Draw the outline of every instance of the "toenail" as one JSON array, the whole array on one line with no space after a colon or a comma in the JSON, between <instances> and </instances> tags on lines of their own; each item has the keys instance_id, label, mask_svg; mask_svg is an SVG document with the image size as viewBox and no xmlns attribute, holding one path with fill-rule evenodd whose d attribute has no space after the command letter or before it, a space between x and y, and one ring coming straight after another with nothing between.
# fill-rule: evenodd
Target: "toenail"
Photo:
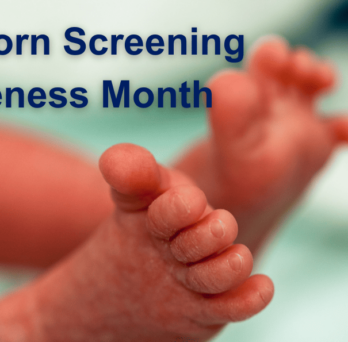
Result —
<instances>
[{"instance_id":1,"label":"toenail","mask_svg":"<svg viewBox=\"0 0 348 342\"><path fill-rule=\"evenodd\" d=\"M178 215L183 215L187 216L190 212L190 206L185 201L181 195L176 193L177 194L174 194L172 202L172 205L175 211Z\"/></svg>"},{"instance_id":2,"label":"toenail","mask_svg":"<svg viewBox=\"0 0 348 342\"><path fill-rule=\"evenodd\" d=\"M243 261L243 260L242 256L236 253L232 254L231 254L228 259L228 262L230 266L233 270L233 271L238 272L242 269Z\"/></svg>"},{"instance_id":3,"label":"toenail","mask_svg":"<svg viewBox=\"0 0 348 342\"><path fill-rule=\"evenodd\" d=\"M258 292L261 299L264 304L267 305L272 297L273 297L273 292L274 292L273 288L267 287L262 287Z\"/></svg>"},{"instance_id":4,"label":"toenail","mask_svg":"<svg viewBox=\"0 0 348 342\"><path fill-rule=\"evenodd\" d=\"M215 219L211 221L209 225L212 235L216 237L217 238L222 238L225 234L225 227L222 221L218 219Z\"/></svg>"}]
</instances>

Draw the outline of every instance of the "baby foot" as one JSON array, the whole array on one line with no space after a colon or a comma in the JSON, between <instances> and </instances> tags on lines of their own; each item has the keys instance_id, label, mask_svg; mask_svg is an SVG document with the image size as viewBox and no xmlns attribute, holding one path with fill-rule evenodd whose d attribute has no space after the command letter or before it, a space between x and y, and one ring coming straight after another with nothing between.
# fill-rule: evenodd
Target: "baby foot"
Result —
<instances>
[{"instance_id":1,"label":"baby foot","mask_svg":"<svg viewBox=\"0 0 348 342\"><path fill-rule=\"evenodd\" d=\"M291 51L285 41L277 38L258 43L249 57L246 71L229 70L216 75L209 84L213 94L213 105L209 112L212 135L210 140L199 145L178 164L178 168L190 175L205 193L209 201L213 206L227 209L233 213L239 225L239 241L247 245L254 253L275 224L296 201L317 171L325 164L338 142L348 139L348 130L347 119L338 119L324 120L317 116L315 102L320 94L332 88L335 82L334 72L329 63L319 60L304 48Z\"/></svg>"},{"instance_id":2,"label":"baby foot","mask_svg":"<svg viewBox=\"0 0 348 342\"><path fill-rule=\"evenodd\" d=\"M214 335L227 323L246 319L261 311L270 301L273 295L273 284L268 277L261 275L250 276L253 260L250 252L244 245L232 244L237 235L237 224L232 215L224 210L214 210L208 206L205 196L187 177L177 171L169 170L158 165L153 157L146 149L130 144L114 145L102 155L100 162L100 167L105 179L111 186L116 208L114 213L78 251L28 288L4 300L0 305L0 321L7 323L1 328L10 335L19 301L21 315L29 308L31 325L26 322L28 337L25 341L45 342L72 341L95 342L112 341L173 342L182 336L196 341L205 341ZM1 308L7 308L1 316Z\"/></svg>"}]
</instances>

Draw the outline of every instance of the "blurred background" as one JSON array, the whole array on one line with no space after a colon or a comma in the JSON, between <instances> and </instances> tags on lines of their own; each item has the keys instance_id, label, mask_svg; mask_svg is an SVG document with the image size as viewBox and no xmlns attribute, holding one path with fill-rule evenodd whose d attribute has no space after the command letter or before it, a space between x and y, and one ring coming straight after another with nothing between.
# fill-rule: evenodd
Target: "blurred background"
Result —
<instances>
[{"instance_id":1,"label":"blurred background","mask_svg":"<svg viewBox=\"0 0 348 342\"><path fill-rule=\"evenodd\" d=\"M169 55L149 56L146 52L134 57L126 54L95 56L86 51L83 55L75 57L67 55L63 49L65 30L73 25L85 29L86 39L96 34L103 34L109 38L112 34L138 34L143 37L157 33L165 37L171 34L183 34L190 37L192 27L198 27L198 34L217 34L223 39L229 34L245 34L246 53L256 39L266 34L282 35L294 45L307 45L321 56L330 58L336 64L340 81L337 90L320 104L321 112L348 110L348 5L348 1L334 0L264 0L166 1L156 0L138 1L78 0L68 1L12 0L2 4L0 32L13 38L18 34L47 34L51 39L51 56L31 56L28 52L19 57L13 52L0 58L0 90L2 94L6 87L20 86L27 91L34 87L41 87L47 91L59 85L67 90L80 86L88 90L89 105L82 110L67 106L63 109L54 109L46 105L41 109L32 109L27 103L25 108L6 109L4 105L0 106L0 122L21 127L83 153L96 162L101 153L113 143L132 142L148 148L160 162L168 164L189 144L207 132L204 108L196 109L170 108L168 104L163 110L153 106L147 109L128 108L102 109L102 80L112 79L116 86L121 79L130 79L133 90L143 85L152 89L170 86L177 88L185 81L199 80L203 83L217 71L229 67L239 67L226 62L223 55L193 56ZM347 322L348 300L348 148L341 148L314 182L303 200L283 225L257 264L256 271L269 275L275 282L276 292L272 303L265 311L248 321L230 325L214 342L236 341L281 342L293 341L338 342L348 341L348 326ZM3 268L0 273L0 289L3 294L33 278L36 271Z\"/></svg>"}]
</instances>

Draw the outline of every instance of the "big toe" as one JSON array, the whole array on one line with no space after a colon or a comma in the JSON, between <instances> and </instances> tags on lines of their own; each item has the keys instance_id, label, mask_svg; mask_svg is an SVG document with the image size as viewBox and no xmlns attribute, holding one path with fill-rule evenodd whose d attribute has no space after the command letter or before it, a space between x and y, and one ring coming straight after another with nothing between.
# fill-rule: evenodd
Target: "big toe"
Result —
<instances>
[{"instance_id":1,"label":"big toe","mask_svg":"<svg viewBox=\"0 0 348 342\"><path fill-rule=\"evenodd\" d=\"M130 210L136 210L141 209L149 205L152 201L159 193L163 184L162 177L163 172L153 156L149 151L142 147L128 143L114 145L104 152L100 159L99 164L103 176L113 189L112 194L119 208Z\"/></svg>"},{"instance_id":2,"label":"big toe","mask_svg":"<svg viewBox=\"0 0 348 342\"><path fill-rule=\"evenodd\" d=\"M274 36L268 36L258 40L251 49L251 52L249 53L247 65L248 69L252 74L268 76L279 78L284 77L289 64L290 58L290 52L289 47L286 41L280 37Z\"/></svg>"},{"instance_id":3,"label":"big toe","mask_svg":"<svg viewBox=\"0 0 348 342\"><path fill-rule=\"evenodd\" d=\"M252 78L246 73L233 70L226 70L213 77L209 83L210 90L212 90L213 98L212 106L209 111L209 118L211 125L214 138L221 148L228 147L233 140L234 143L238 139L245 137L245 133L256 120L260 112L260 94L258 86Z\"/></svg>"}]
</instances>

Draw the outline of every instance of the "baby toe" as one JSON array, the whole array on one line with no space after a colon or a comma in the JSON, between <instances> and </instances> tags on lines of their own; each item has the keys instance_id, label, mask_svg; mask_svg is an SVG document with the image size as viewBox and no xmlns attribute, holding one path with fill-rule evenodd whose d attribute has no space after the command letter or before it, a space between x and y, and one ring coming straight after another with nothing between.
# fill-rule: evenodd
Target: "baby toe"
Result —
<instances>
[{"instance_id":1,"label":"baby toe","mask_svg":"<svg viewBox=\"0 0 348 342\"><path fill-rule=\"evenodd\" d=\"M227 210L215 210L194 225L180 232L171 242L171 251L177 260L183 263L193 263L210 256L226 248L232 244L237 237L238 229L237 223L232 215Z\"/></svg>"},{"instance_id":2,"label":"baby toe","mask_svg":"<svg viewBox=\"0 0 348 342\"><path fill-rule=\"evenodd\" d=\"M189 185L179 185L171 188L153 201L148 210L148 228L151 234L158 238L165 239L169 239L179 231L185 227L189 226L197 222L201 217L207 206L207 201L203 192L195 186Z\"/></svg>"},{"instance_id":3,"label":"baby toe","mask_svg":"<svg viewBox=\"0 0 348 342\"><path fill-rule=\"evenodd\" d=\"M289 70L289 79L291 83L300 88L306 89L306 87L309 91L313 84L313 75L315 75L316 67L318 62L314 54L310 50L301 47L294 51L291 57L290 65Z\"/></svg>"},{"instance_id":4,"label":"baby toe","mask_svg":"<svg viewBox=\"0 0 348 342\"><path fill-rule=\"evenodd\" d=\"M274 287L271 279L264 275L254 275L246 280L242 285L237 288L222 294L216 295L206 298L204 304L196 318L201 324L210 325L227 324L225 323L242 321L251 317L263 310L270 302L272 300L274 292Z\"/></svg>"},{"instance_id":5,"label":"baby toe","mask_svg":"<svg viewBox=\"0 0 348 342\"><path fill-rule=\"evenodd\" d=\"M305 92L311 94L319 93L325 90L332 88L335 83L335 72L333 67L328 61L320 61L314 53L305 48L296 49L291 57L291 59L289 70L289 81L291 83Z\"/></svg>"},{"instance_id":6,"label":"baby toe","mask_svg":"<svg viewBox=\"0 0 348 342\"><path fill-rule=\"evenodd\" d=\"M320 61L317 66L316 69L315 76L314 74L315 90L318 92L322 92L327 91L331 89L335 86L336 80L336 73L335 69L333 65L330 61Z\"/></svg>"},{"instance_id":7,"label":"baby toe","mask_svg":"<svg viewBox=\"0 0 348 342\"><path fill-rule=\"evenodd\" d=\"M217 74L208 82L208 86L211 90L213 94L213 106L209 110L209 119L214 138L223 151L230 144L231 140L237 139L241 139L249 129L252 123L260 117L260 110L261 96L259 86L252 77L245 72L233 70L226 70Z\"/></svg>"},{"instance_id":8,"label":"baby toe","mask_svg":"<svg viewBox=\"0 0 348 342\"><path fill-rule=\"evenodd\" d=\"M105 180L113 188L112 192L113 198L117 204L117 208L129 211L136 211L147 207L158 194L161 186L161 174L159 166L151 153L143 147L128 143L121 143L113 146L106 150L101 157L99 163L100 169Z\"/></svg>"},{"instance_id":9,"label":"baby toe","mask_svg":"<svg viewBox=\"0 0 348 342\"><path fill-rule=\"evenodd\" d=\"M256 42L252 48L248 58L248 69L253 73L257 75L261 74L281 78L288 65L290 54L288 43L280 37L268 37L262 38Z\"/></svg>"},{"instance_id":10,"label":"baby toe","mask_svg":"<svg viewBox=\"0 0 348 342\"><path fill-rule=\"evenodd\" d=\"M193 265L186 267L178 268L176 271L176 278L188 288L198 293L213 294L224 292L236 287L246 280L252 271L253 259L251 254L247 247L243 245L233 245L221 254L217 256Z\"/></svg>"}]
</instances>

